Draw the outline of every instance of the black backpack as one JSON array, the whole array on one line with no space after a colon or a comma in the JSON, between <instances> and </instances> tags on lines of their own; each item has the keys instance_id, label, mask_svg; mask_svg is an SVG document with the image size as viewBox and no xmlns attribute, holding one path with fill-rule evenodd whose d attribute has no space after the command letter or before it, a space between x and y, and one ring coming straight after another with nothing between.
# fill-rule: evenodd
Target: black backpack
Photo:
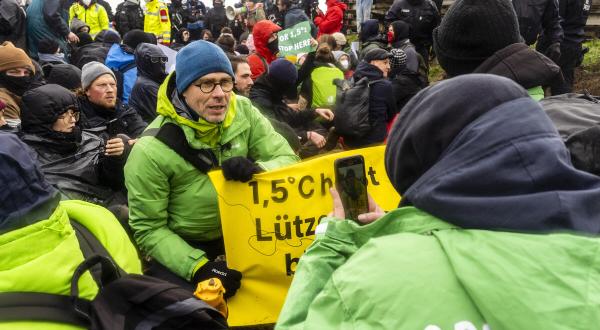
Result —
<instances>
[{"instance_id":1,"label":"black backpack","mask_svg":"<svg viewBox=\"0 0 600 330\"><path fill-rule=\"evenodd\" d=\"M333 80L337 87L336 103L335 110L334 124L336 133L344 137L359 138L366 135L371 129L369 118L369 107L370 85L380 80L370 81L365 77L351 85L348 81L337 79Z\"/></svg>"},{"instance_id":2,"label":"black backpack","mask_svg":"<svg viewBox=\"0 0 600 330\"><path fill-rule=\"evenodd\" d=\"M203 301L195 298L191 292L171 283L145 275L127 274L119 268L102 245L88 229L76 222L72 221L83 254L86 258L76 269L71 281L70 296L63 295L27 292L0 293L0 321L20 321L27 320L66 323L94 330L103 329L228 329L224 316ZM88 269L99 286L99 292L91 302L79 297L78 280Z\"/></svg>"}]
</instances>

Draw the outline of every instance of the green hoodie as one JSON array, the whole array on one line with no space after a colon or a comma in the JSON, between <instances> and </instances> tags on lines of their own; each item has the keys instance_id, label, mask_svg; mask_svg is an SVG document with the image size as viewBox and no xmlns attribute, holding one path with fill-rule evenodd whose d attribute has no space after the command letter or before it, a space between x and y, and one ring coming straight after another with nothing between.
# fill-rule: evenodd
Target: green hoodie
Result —
<instances>
[{"instance_id":1,"label":"green hoodie","mask_svg":"<svg viewBox=\"0 0 600 330\"><path fill-rule=\"evenodd\" d=\"M317 230L317 238L301 258L277 325L276 329L478 329L594 329L600 322L600 239L564 234L541 235L458 229L414 207L404 207L391 212L381 219L362 227L353 222L325 218Z\"/></svg>"},{"instance_id":2,"label":"green hoodie","mask_svg":"<svg viewBox=\"0 0 600 330\"><path fill-rule=\"evenodd\" d=\"M222 236L220 224L217 195L214 187L206 174L201 172L171 149L153 136L144 136L134 145L125 167L125 181L128 191L130 217L129 222L139 247L150 256L184 279L190 279L196 266L206 260L204 251L191 247L185 240L202 241L214 240ZM216 147L212 147L199 138L201 126L179 116L169 97L172 93L174 84L169 82L174 79L172 74L165 81L158 91L157 112L160 114L147 128L158 128L167 123L178 124L183 130L187 140L192 148L211 148L220 162L236 156L251 157L263 170L270 170L295 163L299 160L283 137L274 131L268 120L255 109L247 98L232 95L229 112L234 110L235 115L226 128L219 127L219 140ZM228 144L231 148L223 149L218 146Z\"/></svg>"}]
</instances>

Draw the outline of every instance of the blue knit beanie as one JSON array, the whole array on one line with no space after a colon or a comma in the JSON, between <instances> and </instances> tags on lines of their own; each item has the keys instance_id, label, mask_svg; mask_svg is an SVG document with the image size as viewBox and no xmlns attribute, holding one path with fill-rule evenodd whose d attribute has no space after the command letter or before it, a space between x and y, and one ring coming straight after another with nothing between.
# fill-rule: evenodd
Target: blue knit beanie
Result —
<instances>
[{"instance_id":1,"label":"blue knit beanie","mask_svg":"<svg viewBox=\"0 0 600 330\"><path fill-rule=\"evenodd\" d=\"M235 78L231 64L229 60L221 48L214 44L203 40L199 40L191 43L186 46L179 51L176 57L176 86L179 93L183 93L191 83L203 76L212 73L221 72L229 74L233 78Z\"/></svg>"},{"instance_id":2,"label":"blue knit beanie","mask_svg":"<svg viewBox=\"0 0 600 330\"><path fill-rule=\"evenodd\" d=\"M273 79L277 82L282 84L289 85L295 84L298 78L298 73L296 68L294 64L289 61L285 59L278 59L273 61L269 66L268 76Z\"/></svg>"}]
</instances>

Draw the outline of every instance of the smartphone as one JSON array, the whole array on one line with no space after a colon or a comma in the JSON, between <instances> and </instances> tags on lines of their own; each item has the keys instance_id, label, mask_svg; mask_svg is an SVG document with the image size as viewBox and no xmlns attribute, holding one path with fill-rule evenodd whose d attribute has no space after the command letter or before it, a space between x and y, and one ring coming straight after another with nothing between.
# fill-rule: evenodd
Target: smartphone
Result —
<instances>
[{"instance_id":1,"label":"smartphone","mask_svg":"<svg viewBox=\"0 0 600 330\"><path fill-rule=\"evenodd\" d=\"M334 163L334 168L336 184L336 188L341 198L345 213L347 219L358 221L358 214L368 213L367 181L365 171L364 158L360 155L336 159Z\"/></svg>"},{"instance_id":2,"label":"smartphone","mask_svg":"<svg viewBox=\"0 0 600 330\"><path fill-rule=\"evenodd\" d=\"M107 124L107 131L110 137L112 137L116 136L116 135L124 132L124 130L123 126L121 122L118 118L117 118L110 120Z\"/></svg>"}]
</instances>

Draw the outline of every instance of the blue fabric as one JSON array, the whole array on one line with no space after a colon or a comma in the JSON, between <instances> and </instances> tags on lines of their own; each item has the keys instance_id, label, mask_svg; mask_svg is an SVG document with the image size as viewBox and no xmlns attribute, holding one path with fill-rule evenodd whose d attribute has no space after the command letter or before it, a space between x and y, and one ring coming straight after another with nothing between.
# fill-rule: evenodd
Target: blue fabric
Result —
<instances>
[{"instance_id":1,"label":"blue fabric","mask_svg":"<svg viewBox=\"0 0 600 330\"><path fill-rule=\"evenodd\" d=\"M121 69L135 61L134 55L129 53L125 52L119 44L113 44L110 49L107 55L105 62L106 66L113 70ZM137 78L137 67L134 66L123 74L123 95L121 100L123 104L127 104L133 87Z\"/></svg>"},{"instance_id":2,"label":"blue fabric","mask_svg":"<svg viewBox=\"0 0 600 330\"><path fill-rule=\"evenodd\" d=\"M471 74L447 80L420 92L404 108L391 131L386 152L386 169L393 184L403 195L403 205L411 204L437 217L464 228L494 229L532 231L572 230L591 233L600 233L600 178L576 169L572 166L568 152L556 129L539 104L531 99L524 89L511 80L493 75ZM416 178L404 192L403 183L412 175ZM453 129L457 134L447 132Z\"/></svg>"},{"instance_id":3,"label":"blue fabric","mask_svg":"<svg viewBox=\"0 0 600 330\"><path fill-rule=\"evenodd\" d=\"M227 57L221 48L214 44L203 40L192 42L180 50L176 57L176 85L179 93L183 93L192 82L201 77L211 73L221 72L229 74L233 79L235 76L231 64Z\"/></svg>"},{"instance_id":4,"label":"blue fabric","mask_svg":"<svg viewBox=\"0 0 600 330\"><path fill-rule=\"evenodd\" d=\"M57 204L59 199L58 192L46 182L42 173L37 165L36 157L33 151L14 134L0 132L0 188L0 229L0 233L30 224L35 221L46 219L40 214L42 218L28 217L43 205L53 201Z\"/></svg>"}]
</instances>

